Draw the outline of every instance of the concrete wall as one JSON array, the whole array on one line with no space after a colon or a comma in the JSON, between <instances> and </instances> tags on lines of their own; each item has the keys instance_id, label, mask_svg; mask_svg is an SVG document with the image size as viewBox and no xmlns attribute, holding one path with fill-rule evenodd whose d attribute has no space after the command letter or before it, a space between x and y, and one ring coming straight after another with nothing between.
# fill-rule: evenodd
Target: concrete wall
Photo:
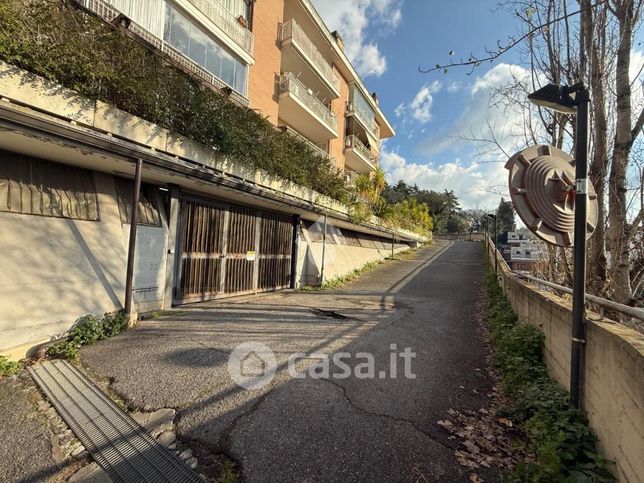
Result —
<instances>
[{"instance_id":1,"label":"concrete wall","mask_svg":"<svg viewBox=\"0 0 644 483\"><path fill-rule=\"evenodd\" d=\"M23 346L45 341L65 332L79 316L89 313L98 314L123 307L126 257L122 230L113 179L110 175L97 174L95 178L100 210L100 221L96 222L0 212L0 299L0 342L4 353L25 352Z\"/></svg>"},{"instance_id":2,"label":"concrete wall","mask_svg":"<svg viewBox=\"0 0 644 483\"><path fill-rule=\"evenodd\" d=\"M589 320L587 324L584 394L584 406L592 426L599 438L599 445L605 456L616 462L615 473L619 480L625 482L644 482L644 360L644 335L616 323ZM545 359L550 375L565 387L569 389L571 340L571 303L551 293L543 291L511 274L506 263L499 259L499 280L521 322L534 324L542 330L545 336ZM598 314L588 313L588 319L599 319ZM492 261L493 247L489 248Z\"/></svg>"},{"instance_id":3,"label":"concrete wall","mask_svg":"<svg viewBox=\"0 0 644 483\"><path fill-rule=\"evenodd\" d=\"M324 250L324 279L321 281L323 242L313 240L307 229L302 227L300 233L297 262L296 287L311 286L318 286L321 282L331 280L346 275L370 262L379 261L391 256L391 247L381 248L368 248L328 242ZM409 246L397 244L394 253L398 253L409 250ZM334 227L329 226L329 234Z\"/></svg>"},{"instance_id":4,"label":"concrete wall","mask_svg":"<svg viewBox=\"0 0 644 483\"><path fill-rule=\"evenodd\" d=\"M124 303L126 266L130 225L121 222L113 176L95 171L94 176L98 197L100 221L85 221L51 217L0 212L0 309L0 350L14 358L21 358L31 353L37 345L57 338L64 334L80 316L87 314L101 314L121 309ZM167 223L164 218L162 227L138 226L134 275L134 303L138 313L164 308L166 255L167 251Z\"/></svg>"}]
</instances>

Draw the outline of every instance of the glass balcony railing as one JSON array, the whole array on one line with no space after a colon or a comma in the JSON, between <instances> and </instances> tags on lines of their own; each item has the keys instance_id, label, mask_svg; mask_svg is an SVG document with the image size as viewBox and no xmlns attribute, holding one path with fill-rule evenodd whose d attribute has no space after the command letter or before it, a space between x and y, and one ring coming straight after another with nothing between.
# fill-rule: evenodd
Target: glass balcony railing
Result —
<instances>
[{"instance_id":1,"label":"glass balcony railing","mask_svg":"<svg viewBox=\"0 0 644 483\"><path fill-rule=\"evenodd\" d=\"M246 22L244 15L237 17L230 11L218 0L188 0L188 2L195 6L199 10L216 25L249 55L253 55L254 39L254 34L239 22Z\"/></svg>"},{"instance_id":2,"label":"glass balcony railing","mask_svg":"<svg viewBox=\"0 0 644 483\"><path fill-rule=\"evenodd\" d=\"M338 123L337 119L331 110L314 95L312 91L308 88L291 73L285 73L279 77L279 94L287 93L297 99L318 117L320 121L337 133Z\"/></svg>"},{"instance_id":3,"label":"glass balcony railing","mask_svg":"<svg viewBox=\"0 0 644 483\"><path fill-rule=\"evenodd\" d=\"M282 24L281 28L280 41L283 43L289 39L308 58L313 67L320 76L338 92L340 88L338 75L334 72L332 67L326 60L306 34L302 28L292 19Z\"/></svg>"},{"instance_id":4,"label":"glass balcony railing","mask_svg":"<svg viewBox=\"0 0 644 483\"><path fill-rule=\"evenodd\" d=\"M374 118L373 113L363 107L360 103L353 100L347 101L347 113L348 113L356 117L361 124L373 135L375 139L378 139L378 126Z\"/></svg>"}]
</instances>

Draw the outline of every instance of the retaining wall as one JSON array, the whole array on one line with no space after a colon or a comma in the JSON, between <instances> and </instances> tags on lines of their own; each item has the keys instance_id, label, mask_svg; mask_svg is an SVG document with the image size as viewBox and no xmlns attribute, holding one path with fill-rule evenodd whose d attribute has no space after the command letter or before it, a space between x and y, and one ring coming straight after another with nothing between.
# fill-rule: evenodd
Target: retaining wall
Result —
<instances>
[{"instance_id":1,"label":"retaining wall","mask_svg":"<svg viewBox=\"0 0 644 483\"><path fill-rule=\"evenodd\" d=\"M588 414L590 424L598 436L600 448L606 457L615 462L614 473L621 482L644 482L644 336L633 330L608 320L600 321L600 315L588 311L585 359L584 386L584 407ZM572 313L571 302L549 292L544 291L512 274L509 268L499 255L498 279L521 322L533 324L541 329L545 336L545 359L550 375L565 387L569 389L571 342L571 325ZM490 245L488 251L493 264L494 248Z\"/></svg>"}]
</instances>

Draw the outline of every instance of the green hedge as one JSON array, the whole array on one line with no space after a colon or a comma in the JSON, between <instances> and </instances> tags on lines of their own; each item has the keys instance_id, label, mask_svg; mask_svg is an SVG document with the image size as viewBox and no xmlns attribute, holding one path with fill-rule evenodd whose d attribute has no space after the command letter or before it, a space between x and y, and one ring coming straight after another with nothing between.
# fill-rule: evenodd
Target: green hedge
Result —
<instances>
[{"instance_id":1,"label":"green hedge","mask_svg":"<svg viewBox=\"0 0 644 483\"><path fill-rule=\"evenodd\" d=\"M120 31L89 15L83 13L66 0L3 0L0 4L0 59L63 85L93 99L99 99L193 140L213 147L250 167L260 168L341 201L346 199L347 189L340 173L327 158L318 155L305 143L284 132L276 130L271 123L250 109L237 105L221 94L201 85L189 76Z\"/></svg>"},{"instance_id":2,"label":"green hedge","mask_svg":"<svg viewBox=\"0 0 644 483\"><path fill-rule=\"evenodd\" d=\"M504 416L518 423L528 439L528 450L535 455L535 461L524 462L517 466L511 474L505 475L504 481L515 482L607 482L614 481L608 462L597 450L597 438L589 426L585 414L571 406L568 393L549 377L543 358L544 336L538 328L528 324L519 324L510 304L498 284L494 272L490 272L487 283L488 301L487 314L495 350L494 363L501 369L504 392L509 396L512 402L504 411Z\"/></svg>"}]
</instances>

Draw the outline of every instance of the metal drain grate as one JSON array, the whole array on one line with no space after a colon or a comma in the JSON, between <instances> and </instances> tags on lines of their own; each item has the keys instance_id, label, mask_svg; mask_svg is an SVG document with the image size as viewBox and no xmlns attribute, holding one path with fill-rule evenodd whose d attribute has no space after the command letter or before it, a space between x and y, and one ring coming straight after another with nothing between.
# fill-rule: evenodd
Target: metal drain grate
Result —
<instances>
[{"instance_id":1,"label":"metal drain grate","mask_svg":"<svg viewBox=\"0 0 644 483\"><path fill-rule=\"evenodd\" d=\"M65 361L47 361L28 368L33 378L74 433L96 461L107 473L114 482L197 482L201 481L197 474L174 454L160 444L128 415L124 412L76 368Z\"/></svg>"}]
</instances>

